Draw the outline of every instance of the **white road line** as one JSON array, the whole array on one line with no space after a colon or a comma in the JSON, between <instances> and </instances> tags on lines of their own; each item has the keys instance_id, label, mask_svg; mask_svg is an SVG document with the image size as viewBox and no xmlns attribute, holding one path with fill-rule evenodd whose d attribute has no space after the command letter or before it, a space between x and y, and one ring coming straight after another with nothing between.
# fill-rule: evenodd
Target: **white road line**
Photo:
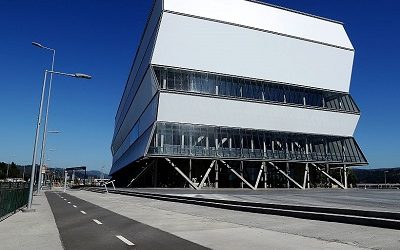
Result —
<instances>
[{"instance_id":1,"label":"white road line","mask_svg":"<svg viewBox=\"0 0 400 250\"><path fill-rule=\"evenodd\" d=\"M63 197L61 195L60 197L63 199Z\"/></svg>"},{"instance_id":2,"label":"white road line","mask_svg":"<svg viewBox=\"0 0 400 250\"><path fill-rule=\"evenodd\" d=\"M94 219L93 220L94 222L100 225L103 223L98 220Z\"/></svg>"},{"instance_id":3,"label":"white road line","mask_svg":"<svg viewBox=\"0 0 400 250\"><path fill-rule=\"evenodd\" d=\"M68 204L71 204L71 202L68 202Z\"/></svg>"},{"instance_id":4,"label":"white road line","mask_svg":"<svg viewBox=\"0 0 400 250\"><path fill-rule=\"evenodd\" d=\"M88 214L86 212L81 210L80 212L83 214Z\"/></svg>"},{"instance_id":5,"label":"white road line","mask_svg":"<svg viewBox=\"0 0 400 250\"><path fill-rule=\"evenodd\" d=\"M72 206L75 208L77 208L77 206L75 205Z\"/></svg>"},{"instance_id":6,"label":"white road line","mask_svg":"<svg viewBox=\"0 0 400 250\"><path fill-rule=\"evenodd\" d=\"M120 235L116 235L116 237L125 243L130 246L134 246L135 244L131 242L122 236Z\"/></svg>"},{"instance_id":7,"label":"white road line","mask_svg":"<svg viewBox=\"0 0 400 250\"><path fill-rule=\"evenodd\" d=\"M64 199L65 202L67 199Z\"/></svg>"}]
</instances>

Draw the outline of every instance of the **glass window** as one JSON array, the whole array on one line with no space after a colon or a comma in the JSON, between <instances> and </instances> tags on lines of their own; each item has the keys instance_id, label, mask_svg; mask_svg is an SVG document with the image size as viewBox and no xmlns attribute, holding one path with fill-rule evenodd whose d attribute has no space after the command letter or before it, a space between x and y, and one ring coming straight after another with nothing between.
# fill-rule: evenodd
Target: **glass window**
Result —
<instances>
[{"instance_id":1,"label":"glass window","mask_svg":"<svg viewBox=\"0 0 400 250\"><path fill-rule=\"evenodd\" d=\"M360 112L349 94L303 88L264 81L257 81L229 76L225 76L209 73L198 72L168 68L154 67L154 71L162 89L166 88L172 90L185 91L210 95L214 95L225 96L233 98L245 98L251 100L261 100L269 102L285 103L305 107L314 107L328 109L338 111Z\"/></svg>"}]
</instances>

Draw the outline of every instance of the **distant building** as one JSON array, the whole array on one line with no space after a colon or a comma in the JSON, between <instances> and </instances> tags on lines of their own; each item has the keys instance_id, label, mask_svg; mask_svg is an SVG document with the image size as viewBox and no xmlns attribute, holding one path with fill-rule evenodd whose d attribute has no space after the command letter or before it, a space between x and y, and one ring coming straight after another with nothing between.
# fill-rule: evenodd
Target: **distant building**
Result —
<instances>
[{"instance_id":1,"label":"distant building","mask_svg":"<svg viewBox=\"0 0 400 250\"><path fill-rule=\"evenodd\" d=\"M347 167L368 164L353 135L361 113L349 92L354 54L354 49L346 33L342 23L315 16L255 1L235 0L156 0L154 4L135 57L115 119L115 129L112 143L113 165L110 173L119 185L167 187L181 187L190 185L197 189L205 186L216 187L236 187L247 186L251 188L291 186L305 189L322 175L329 183L346 188ZM332 176L339 170L342 177L342 183Z\"/></svg>"}]
</instances>

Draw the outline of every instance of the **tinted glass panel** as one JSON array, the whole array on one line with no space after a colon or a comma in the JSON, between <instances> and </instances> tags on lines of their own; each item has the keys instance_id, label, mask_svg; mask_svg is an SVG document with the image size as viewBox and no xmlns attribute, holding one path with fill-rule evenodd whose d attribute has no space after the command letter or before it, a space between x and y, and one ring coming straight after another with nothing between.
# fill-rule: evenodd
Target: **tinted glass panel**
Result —
<instances>
[{"instance_id":1,"label":"tinted glass panel","mask_svg":"<svg viewBox=\"0 0 400 250\"><path fill-rule=\"evenodd\" d=\"M316 90L286 85L263 81L257 81L228 76L223 76L209 73L199 72L169 68L158 67L154 67L155 73L161 88L170 90L229 97L234 98L244 98L250 100L283 103L299 106L326 109L337 111L341 111L359 113L359 110L350 96L344 93L338 93L320 90Z\"/></svg>"}]
</instances>

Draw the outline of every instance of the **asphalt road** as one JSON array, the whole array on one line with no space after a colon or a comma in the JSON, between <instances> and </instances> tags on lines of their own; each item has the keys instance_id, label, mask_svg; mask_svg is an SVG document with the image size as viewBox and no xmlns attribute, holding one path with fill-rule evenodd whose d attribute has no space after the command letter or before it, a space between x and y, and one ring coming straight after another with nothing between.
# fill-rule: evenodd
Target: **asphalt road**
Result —
<instances>
[{"instance_id":1,"label":"asphalt road","mask_svg":"<svg viewBox=\"0 0 400 250\"><path fill-rule=\"evenodd\" d=\"M141 223L80 199L71 195L59 192L46 192L46 196L48 200L54 216L64 248L77 250L82 249L88 250L91 249L181 249L206 249L206 248L192 242L188 241L166 232Z\"/></svg>"}]
</instances>

